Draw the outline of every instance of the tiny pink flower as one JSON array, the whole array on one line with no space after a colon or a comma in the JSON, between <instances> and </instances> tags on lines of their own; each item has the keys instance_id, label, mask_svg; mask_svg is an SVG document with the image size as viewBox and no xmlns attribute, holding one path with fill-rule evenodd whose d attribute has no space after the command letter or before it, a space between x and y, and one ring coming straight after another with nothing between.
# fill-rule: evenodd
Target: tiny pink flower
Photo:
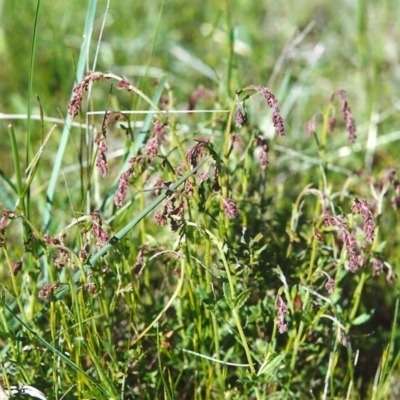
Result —
<instances>
[{"instance_id":1,"label":"tiny pink flower","mask_svg":"<svg viewBox=\"0 0 400 400\"><path fill-rule=\"evenodd\" d=\"M264 97L266 100L269 107L269 108L273 109L278 108L278 102L276 98L272 93L267 87L263 87L262 90Z\"/></svg>"},{"instance_id":2,"label":"tiny pink flower","mask_svg":"<svg viewBox=\"0 0 400 400\"><path fill-rule=\"evenodd\" d=\"M277 324L279 333L283 334L284 333L288 330L288 325L286 321L286 317L285 316L289 314L288 309L284 301L281 296L282 295L278 295L275 302L275 307L277 310Z\"/></svg>"},{"instance_id":3,"label":"tiny pink flower","mask_svg":"<svg viewBox=\"0 0 400 400\"><path fill-rule=\"evenodd\" d=\"M118 84L118 88L122 89L126 89L128 91L132 91L131 85L130 82L124 79L121 79Z\"/></svg>"},{"instance_id":4,"label":"tiny pink flower","mask_svg":"<svg viewBox=\"0 0 400 400\"><path fill-rule=\"evenodd\" d=\"M83 286L88 293L92 295L95 294L96 290L95 284L91 282L89 282L83 285Z\"/></svg>"},{"instance_id":5,"label":"tiny pink flower","mask_svg":"<svg viewBox=\"0 0 400 400\"><path fill-rule=\"evenodd\" d=\"M328 132L332 133L334 131L336 124L336 118L332 117L331 117L328 122Z\"/></svg>"},{"instance_id":6,"label":"tiny pink flower","mask_svg":"<svg viewBox=\"0 0 400 400\"><path fill-rule=\"evenodd\" d=\"M281 117L279 108L277 108L273 111L272 116L273 125L278 135L279 136L283 136L285 135L285 131L284 120L282 116Z\"/></svg>"},{"instance_id":7,"label":"tiny pink flower","mask_svg":"<svg viewBox=\"0 0 400 400\"><path fill-rule=\"evenodd\" d=\"M304 126L304 129L307 137L311 136L311 134L316 132L315 121L315 120L313 117L312 119L306 122Z\"/></svg>"},{"instance_id":8,"label":"tiny pink flower","mask_svg":"<svg viewBox=\"0 0 400 400\"><path fill-rule=\"evenodd\" d=\"M164 139L165 133L165 127L167 126L167 122L160 121L160 120L155 117L154 116L152 123L153 121L154 127L154 131L158 140L160 141Z\"/></svg>"},{"instance_id":9,"label":"tiny pink flower","mask_svg":"<svg viewBox=\"0 0 400 400\"><path fill-rule=\"evenodd\" d=\"M135 175L134 166L137 162L141 162L140 161L137 157L132 157L129 161L130 166L129 167L126 171L122 173L118 181L118 187L116 193L114 197L114 202L117 207L121 207L125 199L130 185L129 182L129 178Z\"/></svg>"},{"instance_id":10,"label":"tiny pink flower","mask_svg":"<svg viewBox=\"0 0 400 400\"><path fill-rule=\"evenodd\" d=\"M240 102L238 102L236 113L235 117L234 118L236 125L240 128L241 128L246 124L247 120L247 116L246 111L244 105L244 103Z\"/></svg>"},{"instance_id":11,"label":"tiny pink flower","mask_svg":"<svg viewBox=\"0 0 400 400\"><path fill-rule=\"evenodd\" d=\"M324 240L319 230L317 229L319 228L314 227L314 235L318 241L322 243L323 241L324 243Z\"/></svg>"},{"instance_id":12,"label":"tiny pink flower","mask_svg":"<svg viewBox=\"0 0 400 400\"><path fill-rule=\"evenodd\" d=\"M14 213L11 211L5 211L1 217L0 220L0 229L5 230L8 224L8 221L13 219L16 217Z\"/></svg>"},{"instance_id":13,"label":"tiny pink flower","mask_svg":"<svg viewBox=\"0 0 400 400\"><path fill-rule=\"evenodd\" d=\"M102 227L102 222L100 217L100 213L97 210L93 212L92 217L92 233L93 235L97 240L96 246L98 250L99 249L105 245L108 242L109 238L108 234L105 231Z\"/></svg>"},{"instance_id":14,"label":"tiny pink flower","mask_svg":"<svg viewBox=\"0 0 400 400\"><path fill-rule=\"evenodd\" d=\"M208 173L210 172L202 172L198 174L198 183L200 184L208 179L210 174Z\"/></svg>"},{"instance_id":15,"label":"tiny pink flower","mask_svg":"<svg viewBox=\"0 0 400 400\"><path fill-rule=\"evenodd\" d=\"M105 76L103 74L98 72L96 73L91 71L87 71L84 75L84 79L75 86L73 90L73 95L71 99L68 104L68 113L72 119L77 115L80 109L81 103L83 99L83 94L88 90L90 82L97 82Z\"/></svg>"},{"instance_id":16,"label":"tiny pink flower","mask_svg":"<svg viewBox=\"0 0 400 400\"><path fill-rule=\"evenodd\" d=\"M328 293L332 294L334 292L335 286L335 281L330 277L329 277L325 285L325 287L328 292Z\"/></svg>"},{"instance_id":17,"label":"tiny pink flower","mask_svg":"<svg viewBox=\"0 0 400 400\"><path fill-rule=\"evenodd\" d=\"M265 99L266 99L268 106L273 110L272 117L273 126L274 126L276 131L279 136L284 136L285 134L285 130L284 121L280 113L280 109L278 105L278 102L276 98L270 90L266 87L262 87L262 91Z\"/></svg>"},{"instance_id":18,"label":"tiny pink flower","mask_svg":"<svg viewBox=\"0 0 400 400\"><path fill-rule=\"evenodd\" d=\"M15 261L12 265L12 268L14 275L17 275L19 271L21 271L23 264L21 260L16 262Z\"/></svg>"},{"instance_id":19,"label":"tiny pink flower","mask_svg":"<svg viewBox=\"0 0 400 400\"><path fill-rule=\"evenodd\" d=\"M260 148L259 159L260 167L262 171L266 170L268 166L268 154L269 150L268 145L266 140L260 136L258 136L255 141L255 144Z\"/></svg>"},{"instance_id":20,"label":"tiny pink flower","mask_svg":"<svg viewBox=\"0 0 400 400\"><path fill-rule=\"evenodd\" d=\"M165 215L163 211L159 211L155 214L155 218L157 225L161 226L165 226L167 223L167 217Z\"/></svg>"},{"instance_id":21,"label":"tiny pink flower","mask_svg":"<svg viewBox=\"0 0 400 400\"><path fill-rule=\"evenodd\" d=\"M96 166L101 176L104 177L108 174L108 165L106 155L107 147L103 138L98 144L98 152L96 162Z\"/></svg>"},{"instance_id":22,"label":"tiny pink flower","mask_svg":"<svg viewBox=\"0 0 400 400\"><path fill-rule=\"evenodd\" d=\"M326 276L327 277L327 281L325 285L325 287L329 294L331 294L334 292L335 286L335 282L333 278L331 278L329 274L322 270L320 272Z\"/></svg>"},{"instance_id":23,"label":"tiny pink flower","mask_svg":"<svg viewBox=\"0 0 400 400\"><path fill-rule=\"evenodd\" d=\"M346 124L346 129L348 133L348 140L352 143L355 141L356 137L356 130L355 121L348 103L346 94L344 90L340 90L336 93L338 93L339 98L341 101L341 108L343 115L344 120Z\"/></svg>"},{"instance_id":24,"label":"tiny pink flower","mask_svg":"<svg viewBox=\"0 0 400 400\"><path fill-rule=\"evenodd\" d=\"M58 288L60 284L58 283L54 283L52 284L45 285L39 292L38 295L39 298L45 298L54 293L57 288Z\"/></svg>"},{"instance_id":25,"label":"tiny pink flower","mask_svg":"<svg viewBox=\"0 0 400 400\"><path fill-rule=\"evenodd\" d=\"M228 198L222 198L222 204L225 214L228 217L226 218L232 219L238 217L239 213L240 213L233 200L232 200Z\"/></svg>"},{"instance_id":26,"label":"tiny pink flower","mask_svg":"<svg viewBox=\"0 0 400 400\"><path fill-rule=\"evenodd\" d=\"M374 239L375 235L375 227L372 214L370 210L370 206L365 199L361 199L355 198L352 208L353 212L360 214L364 222L364 232L366 236L367 243L372 243Z\"/></svg>"},{"instance_id":27,"label":"tiny pink flower","mask_svg":"<svg viewBox=\"0 0 400 400\"><path fill-rule=\"evenodd\" d=\"M193 168L197 166L198 160L205 154L205 150L204 147L206 143L202 141L200 141L194 145L186 154L186 158L189 163Z\"/></svg>"},{"instance_id":28,"label":"tiny pink flower","mask_svg":"<svg viewBox=\"0 0 400 400\"><path fill-rule=\"evenodd\" d=\"M151 162L158 153L158 147L159 143L156 135L153 138L149 139L147 143L146 144L145 153L149 160Z\"/></svg>"}]
</instances>

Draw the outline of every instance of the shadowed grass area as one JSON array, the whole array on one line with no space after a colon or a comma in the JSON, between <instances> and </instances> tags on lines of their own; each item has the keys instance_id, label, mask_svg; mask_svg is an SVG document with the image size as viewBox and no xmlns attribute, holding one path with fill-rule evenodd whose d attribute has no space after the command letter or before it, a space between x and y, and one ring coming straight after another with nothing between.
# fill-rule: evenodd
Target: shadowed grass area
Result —
<instances>
[{"instance_id":1,"label":"shadowed grass area","mask_svg":"<svg viewBox=\"0 0 400 400\"><path fill-rule=\"evenodd\" d=\"M1 386L9 395L24 392L46 399L94 398L103 399L230 399L303 398L394 399L399 396L398 265L398 212L400 185L396 172L399 153L397 121L398 25L393 23L397 2L370 3L271 2L248 3L236 1L219 3L89 1L85 6L75 0L64 4L16 1L0 3L0 93L0 133L2 137L0 172L0 338Z\"/></svg>"}]
</instances>

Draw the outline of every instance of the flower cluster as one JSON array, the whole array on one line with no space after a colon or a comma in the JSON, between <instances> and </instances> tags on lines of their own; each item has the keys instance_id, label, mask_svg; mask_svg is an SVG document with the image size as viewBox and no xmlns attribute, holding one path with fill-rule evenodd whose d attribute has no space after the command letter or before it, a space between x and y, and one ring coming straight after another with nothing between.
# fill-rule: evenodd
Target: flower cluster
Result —
<instances>
[{"instance_id":1,"label":"flower cluster","mask_svg":"<svg viewBox=\"0 0 400 400\"><path fill-rule=\"evenodd\" d=\"M10 220L11 220L17 217L16 216L14 212L8 210L4 212L0 219L0 248L4 243L4 237L6 229Z\"/></svg>"},{"instance_id":2,"label":"flower cluster","mask_svg":"<svg viewBox=\"0 0 400 400\"><path fill-rule=\"evenodd\" d=\"M341 102L341 105L340 105L344 120L346 125L346 129L348 133L348 140L352 143L355 141L356 137L356 130L355 121L348 103L346 94L344 90L338 90L337 93L339 98Z\"/></svg>"},{"instance_id":3,"label":"flower cluster","mask_svg":"<svg viewBox=\"0 0 400 400\"><path fill-rule=\"evenodd\" d=\"M382 260L379 256L375 256L372 263L373 265L372 272L373 276L377 276L381 274L382 272L386 273L386 279L388 283L392 283L397 277L392 267L389 263Z\"/></svg>"},{"instance_id":4,"label":"flower cluster","mask_svg":"<svg viewBox=\"0 0 400 400\"><path fill-rule=\"evenodd\" d=\"M46 285L39 291L38 296L40 298L46 298L55 292L55 291L60 285L61 284L57 282L55 283Z\"/></svg>"},{"instance_id":5,"label":"flower cluster","mask_svg":"<svg viewBox=\"0 0 400 400\"><path fill-rule=\"evenodd\" d=\"M108 174L108 165L106 155L107 150L107 146L105 142L107 131L109 125L113 114L112 112L107 111L104 116L101 131L97 133L96 138L95 136L94 142L98 147L98 152L96 162L96 166L101 176L104 177ZM115 120L119 119L118 114L115 119Z\"/></svg>"},{"instance_id":6,"label":"flower cluster","mask_svg":"<svg viewBox=\"0 0 400 400\"><path fill-rule=\"evenodd\" d=\"M206 100L215 97L214 92L202 86L201 86L194 91L193 91L188 102L187 109L190 111L194 110L197 104L200 99Z\"/></svg>"},{"instance_id":7,"label":"flower cluster","mask_svg":"<svg viewBox=\"0 0 400 400\"><path fill-rule=\"evenodd\" d=\"M347 227L346 223L342 217L338 216L337 217L327 216L324 220L325 225L330 226L337 226L339 230L339 234L344 244L349 255L349 260L346 268L353 273L357 271L359 267L359 256L357 252L357 242L355 238L349 231Z\"/></svg>"},{"instance_id":8,"label":"flower cluster","mask_svg":"<svg viewBox=\"0 0 400 400\"><path fill-rule=\"evenodd\" d=\"M92 282L88 282L86 283L82 286L90 295L91 295L95 294L96 290L96 287L94 283Z\"/></svg>"},{"instance_id":9,"label":"flower cluster","mask_svg":"<svg viewBox=\"0 0 400 400\"><path fill-rule=\"evenodd\" d=\"M147 161L150 162L151 162L158 153L159 140L158 139L156 134L155 136L154 136L148 140L145 146L144 154L147 156Z\"/></svg>"},{"instance_id":10,"label":"flower cluster","mask_svg":"<svg viewBox=\"0 0 400 400\"><path fill-rule=\"evenodd\" d=\"M101 176L104 177L108 174L108 165L106 156L107 148L104 138L100 139L97 137L94 142L98 145L98 152L96 162L96 166Z\"/></svg>"},{"instance_id":11,"label":"flower cluster","mask_svg":"<svg viewBox=\"0 0 400 400\"><path fill-rule=\"evenodd\" d=\"M8 210L4 212L0 219L0 229L4 232L8 224L8 221L14 219L16 216L14 212Z\"/></svg>"},{"instance_id":12,"label":"flower cluster","mask_svg":"<svg viewBox=\"0 0 400 400\"><path fill-rule=\"evenodd\" d=\"M149 139L145 146L144 153L146 154L135 156L130 158L128 162L129 166L127 170L123 172L118 180L118 185L117 190L114 197L114 202L117 207L121 207L125 199L130 185L129 180L132 177L136 176L135 170L136 166L142 166L143 164L151 162L154 157L158 154L158 140L156 136L152 137L154 138Z\"/></svg>"},{"instance_id":13,"label":"flower cluster","mask_svg":"<svg viewBox=\"0 0 400 400\"><path fill-rule=\"evenodd\" d=\"M77 115L80 109L81 103L83 99L83 94L88 90L90 82L95 82L103 78L104 75L101 73L97 73L90 71L84 73L83 80L76 85L73 90L73 95L71 99L68 104L68 113L72 119Z\"/></svg>"},{"instance_id":14,"label":"flower cluster","mask_svg":"<svg viewBox=\"0 0 400 400\"><path fill-rule=\"evenodd\" d=\"M12 266L12 270L14 275L16 275L21 271L23 264L22 260L20 260L18 261L13 263Z\"/></svg>"},{"instance_id":15,"label":"flower cluster","mask_svg":"<svg viewBox=\"0 0 400 400\"><path fill-rule=\"evenodd\" d=\"M390 168L387 174L388 175L387 179L389 183L393 186L394 190L394 193L391 199L391 204L394 211L398 210L400 206L400 182L397 178L395 169L394 168Z\"/></svg>"},{"instance_id":16,"label":"flower cluster","mask_svg":"<svg viewBox=\"0 0 400 400\"><path fill-rule=\"evenodd\" d=\"M310 135L316 132L316 125L315 116L313 116L312 119L311 119L304 124L304 130L306 134L307 137L312 136Z\"/></svg>"},{"instance_id":17,"label":"flower cluster","mask_svg":"<svg viewBox=\"0 0 400 400\"><path fill-rule=\"evenodd\" d=\"M362 255L357 253L357 249L358 243L354 236L349 232L345 220L340 216L325 215L323 219L325 226L334 226L338 228L340 237L349 255L349 260L346 268L353 273L366 264L366 260ZM375 235L375 226L368 202L364 199L355 198L352 207L352 211L355 213L360 214L364 222L364 231L366 240L369 244L373 242ZM318 241L322 242L323 238L318 229L314 226L314 235Z\"/></svg>"},{"instance_id":18,"label":"flower cluster","mask_svg":"<svg viewBox=\"0 0 400 400\"><path fill-rule=\"evenodd\" d=\"M54 258L54 263L58 268L62 268L66 265L70 265L71 261L71 256L69 250L64 244L65 235L54 238L47 234L43 235L43 240L46 245L55 247L58 251L58 255Z\"/></svg>"},{"instance_id":19,"label":"flower cluster","mask_svg":"<svg viewBox=\"0 0 400 400\"><path fill-rule=\"evenodd\" d=\"M230 219L237 218L240 213L240 212L235 203L232 199L228 198L225 198L221 197L222 202L222 206L226 216Z\"/></svg>"},{"instance_id":20,"label":"flower cluster","mask_svg":"<svg viewBox=\"0 0 400 400\"><path fill-rule=\"evenodd\" d=\"M247 115L244 103L244 100L243 102L237 101L237 108L236 113L234 118L236 125L240 128L241 128L246 124L247 120Z\"/></svg>"},{"instance_id":21,"label":"flower cluster","mask_svg":"<svg viewBox=\"0 0 400 400\"><path fill-rule=\"evenodd\" d=\"M144 258L145 253L148 251L149 247L145 245L141 247L137 255L137 258L134 267L135 271L139 271L143 266L145 261Z\"/></svg>"},{"instance_id":22,"label":"flower cluster","mask_svg":"<svg viewBox=\"0 0 400 400\"><path fill-rule=\"evenodd\" d=\"M162 209L156 213L155 218L157 224L164 227L167 223L168 218L169 219L171 228L173 231L177 231L183 223L184 207L184 202L181 198L176 205L177 198L176 193L170 196L163 202Z\"/></svg>"},{"instance_id":23,"label":"flower cluster","mask_svg":"<svg viewBox=\"0 0 400 400\"><path fill-rule=\"evenodd\" d=\"M118 88L122 89L126 89L129 92L133 91L132 86L130 82L124 79L121 79L118 84Z\"/></svg>"},{"instance_id":24,"label":"flower cluster","mask_svg":"<svg viewBox=\"0 0 400 400\"><path fill-rule=\"evenodd\" d=\"M77 115L80 109L83 98L84 93L88 91L89 86L90 82L96 82L102 79L114 79L118 80L118 88L123 89L129 92L134 92L134 86L128 81L113 74L109 73L96 72L90 71L84 72L83 80L76 85L73 90L73 95L71 99L68 103L68 113L72 119Z\"/></svg>"},{"instance_id":25,"label":"flower cluster","mask_svg":"<svg viewBox=\"0 0 400 400\"><path fill-rule=\"evenodd\" d=\"M366 236L367 243L372 243L374 239L375 235L375 226L373 220L372 214L370 210L370 206L365 199L361 199L355 198L352 208L352 211L358 214L360 214L364 222L364 232Z\"/></svg>"},{"instance_id":26,"label":"flower cluster","mask_svg":"<svg viewBox=\"0 0 400 400\"><path fill-rule=\"evenodd\" d=\"M100 249L102 247L108 242L109 238L108 234L105 231L102 227L102 220L101 220L99 211L95 210L92 214L92 232L93 236L97 239L96 246L97 249Z\"/></svg>"},{"instance_id":27,"label":"flower cluster","mask_svg":"<svg viewBox=\"0 0 400 400\"><path fill-rule=\"evenodd\" d=\"M126 197L129 187L129 179L133 176L135 176L135 165L138 159L138 157L132 157L129 161L129 165L128 169L124 172L123 172L118 181L118 187L116 193L114 197L114 202L117 207L121 207Z\"/></svg>"},{"instance_id":28,"label":"flower cluster","mask_svg":"<svg viewBox=\"0 0 400 400\"><path fill-rule=\"evenodd\" d=\"M272 121L278 136L283 136L285 135L285 131L284 120L280 113L280 108L279 108L277 99L267 87L260 87L269 107L273 110L272 115Z\"/></svg>"},{"instance_id":29,"label":"flower cluster","mask_svg":"<svg viewBox=\"0 0 400 400\"><path fill-rule=\"evenodd\" d=\"M160 141L164 139L165 133L165 128L168 124L168 121L162 121L155 117L154 117L152 121L154 126L153 128L157 138Z\"/></svg>"},{"instance_id":30,"label":"flower cluster","mask_svg":"<svg viewBox=\"0 0 400 400\"><path fill-rule=\"evenodd\" d=\"M255 145L260 148L259 157L260 167L262 171L266 170L268 166L268 154L269 150L268 145L266 139L260 136L258 136L255 140Z\"/></svg>"},{"instance_id":31,"label":"flower cluster","mask_svg":"<svg viewBox=\"0 0 400 400\"><path fill-rule=\"evenodd\" d=\"M363 253L357 254L357 248L358 244L356 239L349 231L343 217L327 215L323 217L323 221L326 226L333 226L338 228L340 237L349 255L349 260L345 268L354 273L359 269L365 267L370 258L372 265L372 275L377 276L382 272L386 272L386 280L391 284L397 277L389 263L382 260L378 254L373 254L371 258L364 256ZM375 226L368 202L364 199L355 198L352 208L353 212L361 215L364 222L364 226L365 240L369 243L373 242L375 235ZM320 271L327 276L328 280L325 286L329 293L333 292L335 285L334 281L325 271ZM314 226L314 237L322 243L323 239L321 232Z\"/></svg>"},{"instance_id":32,"label":"flower cluster","mask_svg":"<svg viewBox=\"0 0 400 400\"><path fill-rule=\"evenodd\" d=\"M346 94L344 90L339 90L331 96L331 102L333 105L336 93L339 98L340 102L340 108L342 112L343 118L346 125L346 129L348 133L348 139L352 144L356 138L356 127L355 120L347 100ZM304 128L306 135L310 136L311 134L316 132L316 119L319 114L315 114L310 120L305 123ZM335 128L337 120L336 120L335 116L331 116L327 122L327 126L326 128L329 133L333 132Z\"/></svg>"},{"instance_id":33,"label":"flower cluster","mask_svg":"<svg viewBox=\"0 0 400 400\"><path fill-rule=\"evenodd\" d=\"M164 129L167 125L168 121L162 122L155 118L153 119L155 135L148 139L148 140L144 147L142 154L129 158L129 166L127 170L122 173L118 181L118 187L114 197L114 202L117 207L121 207L126 197L129 187L129 178L136 176L135 170L136 166L141 166L147 163L151 163L158 154L160 141L164 139L165 134Z\"/></svg>"},{"instance_id":34,"label":"flower cluster","mask_svg":"<svg viewBox=\"0 0 400 400\"><path fill-rule=\"evenodd\" d=\"M325 285L325 289L327 290L329 294L332 294L334 291L335 287L335 283L334 279L332 279L329 275L329 274L322 270L320 272L327 277L327 281Z\"/></svg>"},{"instance_id":35,"label":"flower cluster","mask_svg":"<svg viewBox=\"0 0 400 400\"><path fill-rule=\"evenodd\" d=\"M186 158L188 162L193 168L197 166L198 161L201 157L205 155L205 151L204 146L208 145L207 144L207 143L203 141L199 141L193 146L192 146L186 154Z\"/></svg>"},{"instance_id":36,"label":"flower cluster","mask_svg":"<svg viewBox=\"0 0 400 400\"><path fill-rule=\"evenodd\" d=\"M268 107L272 110L272 122L278 136L285 136L285 129L284 120L281 115L281 111L276 98L269 88L259 85L251 85L236 92L237 99L236 101L237 105L236 112L234 119L238 127L242 127L247 121L247 115L243 100L241 103L238 98L239 94L243 91L252 89L254 90L261 91L263 95L267 102Z\"/></svg>"},{"instance_id":37,"label":"flower cluster","mask_svg":"<svg viewBox=\"0 0 400 400\"><path fill-rule=\"evenodd\" d=\"M285 316L289 314L288 309L281 295L278 294L275 303L275 307L277 310L277 324L279 333L283 334L284 333L288 330L288 324L286 323Z\"/></svg>"}]
</instances>

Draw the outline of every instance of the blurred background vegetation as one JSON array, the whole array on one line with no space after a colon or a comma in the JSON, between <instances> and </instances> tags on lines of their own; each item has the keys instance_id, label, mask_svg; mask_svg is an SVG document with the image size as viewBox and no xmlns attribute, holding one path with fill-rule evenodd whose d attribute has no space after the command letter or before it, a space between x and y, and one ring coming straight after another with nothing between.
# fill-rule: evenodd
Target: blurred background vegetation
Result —
<instances>
[{"instance_id":1,"label":"blurred background vegetation","mask_svg":"<svg viewBox=\"0 0 400 400\"><path fill-rule=\"evenodd\" d=\"M168 73L177 94L181 94L183 101L199 83L214 89L227 73L229 60L235 67L229 91L253 82L278 85L284 77L290 80L292 89L296 84L304 88L300 102L296 102L297 113L307 107L311 113L339 87L346 89L354 100L355 113L365 122L373 108L380 107L376 112L387 111L393 107L400 76L398 39L400 28L393 18L398 11L398 1L340 1L335 3L310 0L301 3L294 1L277 2L265 0L258 2L235 1L191 3L174 0L165 2L161 16L162 2L111 1L100 49L98 69L124 73L128 76L143 75L142 68L151 67L154 75L160 74L157 68ZM42 0L39 17L38 37L35 61L35 92L41 97L46 111L51 114L56 113L56 106L64 112L74 76L74 64L80 48L86 12L86 3L76 0L63 3ZM11 113L25 111L31 42L36 3L22 0L9 1L4 0L0 3L1 9L0 43L1 71L1 109ZM93 57L106 3L99 1L91 51ZM306 31L303 40L296 44L293 39L302 31ZM228 45L232 37L235 56L230 58Z\"/></svg>"},{"instance_id":2,"label":"blurred background vegetation","mask_svg":"<svg viewBox=\"0 0 400 400\"><path fill-rule=\"evenodd\" d=\"M367 137L374 128L380 136L393 134L395 115L399 107L397 95L400 77L400 57L398 43L400 28L393 17L398 13L399 1L353 1L325 2L317 0L276 2L265 0L257 2L235 1L191 3L175 0L159 2L112 1L101 41L97 69L122 74L135 82L145 91L154 84L152 80L142 76L159 77L166 72L179 105L185 105L193 91L200 85L218 92L222 102L226 93L233 95L235 89L253 83L269 85L285 103L285 114L290 114L290 136L303 141L303 124L315 113L321 111L334 91L340 88L346 90L356 118L361 137ZM40 7L33 90L39 97L46 116L64 116L75 76L75 64L79 54L86 12L86 3L76 0L61 3L47 0L43 0ZM31 41L36 3L22 0L3 0L0 4L0 75L0 111L4 113L26 113ZM99 1L91 48L91 62L93 61L106 4L105 0ZM376 155L387 165L399 156L399 150L392 145ZM33 106L38 110L37 99L32 98ZM5 131L4 123L0 125L1 133Z\"/></svg>"}]
</instances>

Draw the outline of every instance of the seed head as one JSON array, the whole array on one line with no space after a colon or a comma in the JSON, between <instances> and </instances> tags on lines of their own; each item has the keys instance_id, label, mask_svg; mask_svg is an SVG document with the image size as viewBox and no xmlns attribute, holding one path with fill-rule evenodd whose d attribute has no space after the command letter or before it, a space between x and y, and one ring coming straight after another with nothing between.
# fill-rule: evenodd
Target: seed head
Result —
<instances>
[{"instance_id":1,"label":"seed head","mask_svg":"<svg viewBox=\"0 0 400 400\"><path fill-rule=\"evenodd\" d=\"M228 198L222 198L222 204L225 214L229 219L233 219L237 217L238 217L239 213L240 213L233 200L232 200Z\"/></svg>"},{"instance_id":2,"label":"seed head","mask_svg":"<svg viewBox=\"0 0 400 400\"><path fill-rule=\"evenodd\" d=\"M284 333L288 330L288 325L285 320L285 316L289 314L288 309L284 301L281 296L282 295L278 295L275 302L275 307L277 311L277 324L279 333L283 334Z\"/></svg>"}]
</instances>

